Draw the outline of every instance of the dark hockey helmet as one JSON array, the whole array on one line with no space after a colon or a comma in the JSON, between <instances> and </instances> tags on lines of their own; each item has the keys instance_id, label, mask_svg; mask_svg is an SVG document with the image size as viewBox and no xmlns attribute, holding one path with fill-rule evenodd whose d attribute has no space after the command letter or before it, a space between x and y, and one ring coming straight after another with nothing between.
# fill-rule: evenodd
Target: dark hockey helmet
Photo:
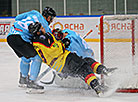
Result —
<instances>
[{"instance_id":1,"label":"dark hockey helmet","mask_svg":"<svg viewBox=\"0 0 138 102\"><path fill-rule=\"evenodd\" d=\"M29 33L31 33L33 36L37 35L37 32L40 32L41 24L42 23L36 22L35 23L31 23L28 27Z\"/></svg>"},{"instance_id":2,"label":"dark hockey helmet","mask_svg":"<svg viewBox=\"0 0 138 102\"><path fill-rule=\"evenodd\" d=\"M49 7L45 7L42 13L42 15L46 17L47 18L49 16L53 17L52 18L56 17L56 13L53 9Z\"/></svg>"},{"instance_id":3,"label":"dark hockey helmet","mask_svg":"<svg viewBox=\"0 0 138 102\"><path fill-rule=\"evenodd\" d=\"M58 28L54 29L53 28L52 34L54 35L57 40L60 40L64 37L63 36L62 30L61 30Z\"/></svg>"}]
</instances>

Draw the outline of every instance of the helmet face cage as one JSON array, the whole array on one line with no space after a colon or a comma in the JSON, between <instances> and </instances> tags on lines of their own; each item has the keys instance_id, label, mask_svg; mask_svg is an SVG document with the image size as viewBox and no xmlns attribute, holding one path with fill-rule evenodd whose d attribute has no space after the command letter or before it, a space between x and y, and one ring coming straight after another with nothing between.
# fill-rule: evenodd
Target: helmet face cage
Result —
<instances>
[{"instance_id":1,"label":"helmet face cage","mask_svg":"<svg viewBox=\"0 0 138 102\"><path fill-rule=\"evenodd\" d=\"M55 37L57 40L61 40L63 38L63 34L61 30L59 29L54 29L52 32L52 33Z\"/></svg>"}]
</instances>

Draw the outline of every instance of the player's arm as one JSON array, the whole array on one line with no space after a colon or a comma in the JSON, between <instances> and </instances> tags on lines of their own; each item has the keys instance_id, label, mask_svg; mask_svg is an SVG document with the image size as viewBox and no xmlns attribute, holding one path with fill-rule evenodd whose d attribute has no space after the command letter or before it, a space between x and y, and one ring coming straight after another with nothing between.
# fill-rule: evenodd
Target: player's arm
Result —
<instances>
[{"instance_id":1,"label":"player's arm","mask_svg":"<svg viewBox=\"0 0 138 102\"><path fill-rule=\"evenodd\" d=\"M35 23L31 23L28 27L29 33L31 33L33 37L39 37L40 40L49 39L51 38L49 33L46 33L46 32L42 25L40 24L42 23L36 22Z\"/></svg>"},{"instance_id":2,"label":"player's arm","mask_svg":"<svg viewBox=\"0 0 138 102\"><path fill-rule=\"evenodd\" d=\"M68 48L70 44L70 40L68 38L64 38L62 41L63 45L64 43L65 48Z\"/></svg>"},{"instance_id":3,"label":"player's arm","mask_svg":"<svg viewBox=\"0 0 138 102\"><path fill-rule=\"evenodd\" d=\"M42 23L36 22L35 23L31 23L28 27L29 33L31 33L33 37L32 38L32 42L34 43L35 42L39 42L49 47L53 42L52 38L49 33L46 33L45 30L41 24Z\"/></svg>"},{"instance_id":4,"label":"player's arm","mask_svg":"<svg viewBox=\"0 0 138 102\"><path fill-rule=\"evenodd\" d=\"M33 36L42 35L40 34L45 34L45 30L42 26L41 23L37 22L33 23L32 23L28 26L29 34L30 32Z\"/></svg>"},{"instance_id":5,"label":"player's arm","mask_svg":"<svg viewBox=\"0 0 138 102\"><path fill-rule=\"evenodd\" d=\"M39 42L43 42L44 43L48 46L47 44L50 44L50 46L53 41L52 39L53 39L50 33L46 33L46 32L42 25L40 24L42 23L36 22L35 23L32 23L28 26L29 34L30 32L33 36L33 38L37 39L35 38L39 39ZM70 44L70 40L68 38L64 38L62 41L62 42L66 49Z\"/></svg>"}]
</instances>

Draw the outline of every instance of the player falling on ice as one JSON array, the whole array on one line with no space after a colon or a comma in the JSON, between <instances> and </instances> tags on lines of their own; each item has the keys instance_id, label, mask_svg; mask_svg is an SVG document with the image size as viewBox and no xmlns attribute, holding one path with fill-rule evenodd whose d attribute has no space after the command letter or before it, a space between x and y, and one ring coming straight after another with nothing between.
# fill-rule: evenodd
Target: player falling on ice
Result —
<instances>
[{"instance_id":1,"label":"player falling on ice","mask_svg":"<svg viewBox=\"0 0 138 102\"><path fill-rule=\"evenodd\" d=\"M58 72L71 76L77 76L82 78L86 83L87 84L93 89L94 89L98 96L100 96L102 93L103 95L104 90L103 86L100 84L97 78L93 72L90 65L83 59L76 54L77 53L72 53L64 48L68 48L69 44L70 44L70 40L66 38L62 40L57 41L53 34L47 33L45 31L41 25L40 23L36 22L34 25L33 23L29 25L29 30L33 37L32 42L33 40L33 45L35 49L38 53L41 58L42 58L43 62L47 64L49 67L54 69ZM101 71L102 73L102 70Z\"/></svg>"},{"instance_id":2,"label":"player falling on ice","mask_svg":"<svg viewBox=\"0 0 138 102\"><path fill-rule=\"evenodd\" d=\"M71 30L67 29L63 30L60 30L58 27L56 30L55 28L52 32L52 33L58 41L59 40L63 40L64 38L68 38L70 41L70 46L69 44L68 48L65 48L69 51L74 52L79 56L85 59L87 62L91 67L94 73L99 74L106 74L104 75L108 76L117 68L112 68L108 69L100 63L96 61L95 61L94 57L94 53L93 51L84 39L79 35L75 32Z\"/></svg>"}]
</instances>

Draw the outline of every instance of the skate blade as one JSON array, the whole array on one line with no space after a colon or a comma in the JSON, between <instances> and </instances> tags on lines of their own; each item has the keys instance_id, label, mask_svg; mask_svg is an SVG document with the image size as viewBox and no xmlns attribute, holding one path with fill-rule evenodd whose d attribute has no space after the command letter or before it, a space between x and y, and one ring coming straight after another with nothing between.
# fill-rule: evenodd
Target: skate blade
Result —
<instances>
[{"instance_id":1,"label":"skate blade","mask_svg":"<svg viewBox=\"0 0 138 102\"><path fill-rule=\"evenodd\" d=\"M26 93L29 94L43 94L45 92L44 89L37 89L27 88Z\"/></svg>"},{"instance_id":2,"label":"skate blade","mask_svg":"<svg viewBox=\"0 0 138 102\"><path fill-rule=\"evenodd\" d=\"M27 88L27 85L25 84L18 84L18 87L23 88Z\"/></svg>"},{"instance_id":3,"label":"skate blade","mask_svg":"<svg viewBox=\"0 0 138 102\"><path fill-rule=\"evenodd\" d=\"M112 72L109 73L108 72L106 76L109 77L114 73Z\"/></svg>"},{"instance_id":4,"label":"skate blade","mask_svg":"<svg viewBox=\"0 0 138 102\"><path fill-rule=\"evenodd\" d=\"M119 68L114 68L111 72L107 73L108 78L109 77Z\"/></svg>"},{"instance_id":5,"label":"skate blade","mask_svg":"<svg viewBox=\"0 0 138 102\"><path fill-rule=\"evenodd\" d=\"M104 97L104 92L103 94L102 92L98 94L98 97L102 97L100 98Z\"/></svg>"},{"instance_id":6,"label":"skate blade","mask_svg":"<svg viewBox=\"0 0 138 102\"><path fill-rule=\"evenodd\" d=\"M109 89L98 94L99 97L103 98L112 96L116 91L118 87L117 83L115 87L115 84L114 87L110 88Z\"/></svg>"}]
</instances>

